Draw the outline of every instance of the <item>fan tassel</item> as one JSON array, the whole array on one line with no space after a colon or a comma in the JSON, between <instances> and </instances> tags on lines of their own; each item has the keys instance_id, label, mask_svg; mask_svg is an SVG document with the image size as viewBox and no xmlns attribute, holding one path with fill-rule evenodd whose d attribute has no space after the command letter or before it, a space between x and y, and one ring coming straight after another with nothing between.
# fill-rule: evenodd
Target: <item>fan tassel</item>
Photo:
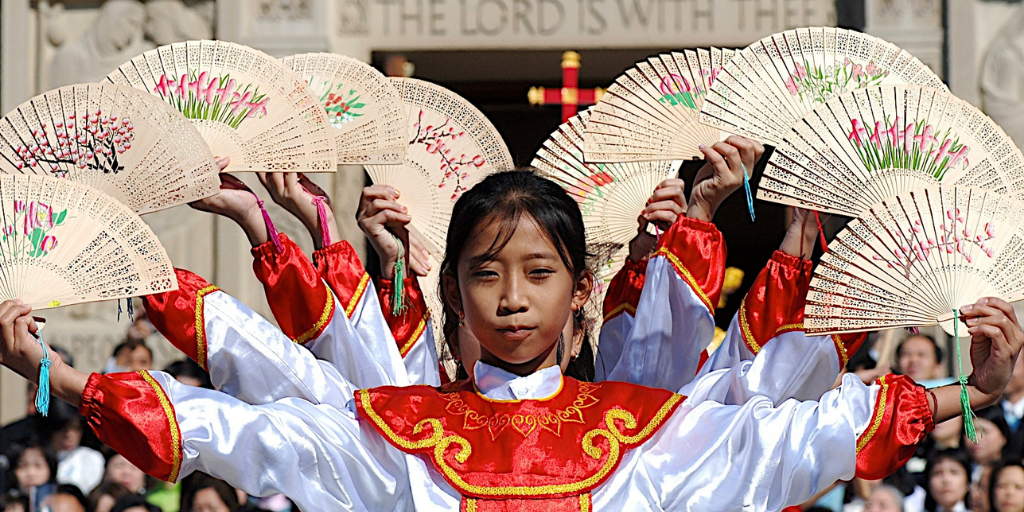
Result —
<instances>
[{"instance_id":1,"label":"fan tassel","mask_svg":"<svg viewBox=\"0 0 1024 512\"><path fill-rule=\"evenodd\" d=\"M827 242L820 219L818 211L814 211L814 215L816 222L820 238L821 247L823 252L828 252L828 246Z\"/></svg>"},{"instance_id":2,"label":"fan tassel","mask_svg":"<svg viewBox=\"0 0 1024 512\"><path fill-rule=\"evenodd\" d=\"M753 198L749 181L750 179L746 166L741 161L741 166L743 171L744 179L744 187L748 209L752 222L756 221L753 203Z\"/></svg>"},{"instance_id":3,"label":"fan tassel","mask_svg":"<svg viewBox=\"0 0 1024 512\"><path fill-rule=\"evenodd\" d=\"M314 196L313 201L317 208L322 240L322 247L328 247L331 243L330 234L327 228L326 222L327 216L325 203L327 199L321 196Z\"/></svg>"},{"instance_id":4,"label":"fan tassel","mask_svg":"<svg viewBox=\"0 0 1024 512\"><path fill-rule=\"evenodd\" d=\"M284 251L284 247L281 241L278 233L267 210L265 209L263 201L257 197L257 202L262 214L267 228L269 237L273 241L276 251L281 255Z\"/></svg>"},{"instance_id":5,"label":"fan tassel","mask_svg":"<svg viewBox=\"0 0 1024 512\"><path fill-rule=\"evenodd\" d=\"M397 260L394 267L392 301L392 316L398 316L403 315L406 311L407 307L404 299L405 257L403 243L398 237L392 234L398 248L397 255Z\"/></svg>"},{"instance_id":6,"label":"fan tassel","mask_svg":"<svg viewBox=\"0 0 1024 512\"><path fill-rule=\"evenodd\" d=\"M953 310L954 333L955 343L957 351L957 359L960 388L960 399L963 418L964 429L967 436L973 443L977 444L981 437L981 433L976 429L975 422L976 416L971 406L967 388L967 376L963 375L961 350L960 348L958 328L960 315L958 309Z\"/></svg>"},{"instance_id":7,"label":"fan tassel","mask_svg":"<svg viewBox=\"0 0 1024 512\"><path fill-rule=\"evenodd\" d=\"M117 310L118 308L117 315L117 320L119 323L122 314L123 312L121 303L121 299L117 299Z\"/></svg>"},{"instance_id":8,"label":"fan tassel","mask_svg":"<svg viewBox=\"0 0 1024 512\"><path fill-rule=\"evenodd\" d=\"M43 349L43 357L40 362L39 379L37 393L35 399L35 406L39 414L43 416L48 416L50 395L50 374L49 370L51 365L47 347L43 341L41 333L34 335Z\"/></svg>"}]
</instances>

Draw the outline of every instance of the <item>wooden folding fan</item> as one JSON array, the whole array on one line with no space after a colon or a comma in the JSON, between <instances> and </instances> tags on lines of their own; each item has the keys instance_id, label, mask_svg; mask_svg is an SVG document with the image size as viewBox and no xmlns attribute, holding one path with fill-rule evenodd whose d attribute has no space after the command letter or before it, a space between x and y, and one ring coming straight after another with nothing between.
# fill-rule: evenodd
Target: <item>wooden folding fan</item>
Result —
<instances>
[{"instance_id":1,"label":"wooden folding fan","mask_svg":"<svg viewBox=\"0 0 1024 512\"><path fill-rule=\"evenodd\" d=\"M406 138L407 125L404 106L397 90L385 76L371 66L351 57L328 53L310 53L294 55L281 60L286 66L293 70L306 81L325 109L337 143L338 164L396 164L401 162L407 145Z\"/></svg>"},{"instance_id":2,"label":"wooden folding fan","mask_svg":"<svg viewBox=\"0 0 1024 512\"><path fill-rule=\"evenodd\" d=\"M723 139L725 134L718 130L698 123L700 110L708 90L714 82L723 66L732 56L735 51L715 48L661 54L640 62L620 76L592 110L592 114L586 124L584 148L587 162L625 162L691 159L703 157L698 145L710 145Z\"/></svg>"},{"instance_id":3,"label":"wooden folding fan","mask_svg":"<svg viewBox=\"0 0 1024 512\"><path fill-rule=\"evenodd\" d=\"M194 126L176 110L153 96L129 87L107 83L74 85L47 92L20 105L0 120L0 159L12 164L3 168L4 172L62 177L96 188L128 206L139 215L198 200L216 193L219 187L218 168L208 147Z\"/></svg>"},{"instance_id":4,"label":"wooden folding fan","mask_svg":"<svg viewBox=\"0 0 1024 512\"><path fill-rule=\"evenodd\" d=\"M829 246L812 280L805 310L805 325L808 333L834 333L864 331L896 327L915 327L941 324L947 332L953 332L952 312L985 296L1001 297L1010 301L1024 299L1024 205L1010 197L979 189L956 187L927 187L888 198L872 206L843 230ZM965 334L967 327L961 324L958 331Z\"/></svg>"},{"instance_id":5,"label":"wooden folding fan","mask_svg":"<svg viewBox=\"0 0 1024 512\"><path fill-rule=\"evenodd\" d=\"M177 289L175 273L166 252L150 228L127 206L91 187L65 179L39 175L0 174L0 300L20 299L35 309L49 308L78 303L138 296ZM14 172L7 161L0 161L0 171Z\"/></svg>"},{"instance_id":6,"label":"wooden folding fan","mask_svg":"<svg viewBox=\"0 0 1024 512\"><path fill-rule=\"evenodd\" d=\"M1006 194L1024 201L1024 157L1008 136L989 118L973 106L945 91L911 86L885 85L846 92L809 112L793 126L771 157L760 183L758 198L842 215L857 216L873 204L886 198L921 186L952 185L975 187Z\"/></svg>"},{"instance_id":7,"label":"wooden folding fan","mask_svg":"<svg viewBox=\"0 0 1024 512\"><path fill-rule=\"evenodd\" d=\"M513 163L506 145L492 123L477 109L467 101L449 90L428 82L406 78L390 78L403 99L407 121L407 150L401 165L369 165L365 167L373 183L393 186L401 192L400 202L407 207L412 218L411 228L419 233L428 250L436 254L442 254L452 209L458 197L480 179L493 172L513 169Z\"/></svg>"},{"instance_id":8,"label":"wooden folding fan","mask_svg":"<svg viewBox=\"0 0 1024 512\"><path fill-rule=\"evenodd\" d=\"M625 262L629 243L637 234L637 219L646 207L647 201L661 182L677 174L681 161L652 161L604 164L584 163L583 153L586 125L595 108L576 115L550 135L538 152L531 165L543 175L561 185L580 205L587 232L587 241L592 254L599 255L599 271L590 304L600 308L608 284Z\"/></svg>"},{"instance_id":9,"label":"wooden folding fan","mask_svg":"<svg viewBox=\"0 0 1024 512\"><path fill-rule=\"evenodd\" d=\"M945 85L925 64L891 43L863 33L831 27L812 27L785 31L763 38L735 54L723 67L709 91L701 109L700 121L714 127L775 145L789 132L790 127L808 111L847 91L879 85L902 84L919 85L945 90Z\"/></svg>"},{"instance_id":10,"label":"wooden folding fan","mask_svg":"<svg viewBox=\"0 0 1024 512\"><path fill-rule=\"evenodd\" d=\"M108 81L137 88L158 96L192 120L216 156L232 158L225 172L260 171L335 172L337 159L334 138L325 110L304 80L278 60L260 51L238 44L219 41L197 40L158 47L134 58L107 76Z\"/></svg>"}]
</instances>

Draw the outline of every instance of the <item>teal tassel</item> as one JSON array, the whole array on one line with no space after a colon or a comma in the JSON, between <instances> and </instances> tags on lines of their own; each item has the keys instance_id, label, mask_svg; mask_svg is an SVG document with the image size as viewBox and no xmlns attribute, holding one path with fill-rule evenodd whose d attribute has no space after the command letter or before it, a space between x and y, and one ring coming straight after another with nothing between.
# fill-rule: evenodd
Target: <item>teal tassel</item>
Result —
<instances>
[{"instance_id":1,"label":"teal tassel","mask_svg":"<svg viewBox=\"0 0 1024 512\"><path fill-rule=\"evenodd\" d=\"M405 303L404 283L405 273L405 257L403 243L397 236L392 235L398 247L398 253L397 260L395 264L393 279L392 308L392 316L398 316L403 315L406 311L407 307Z\"/></svg>"},{"instance_id":2,"label":"teal tassel","mask_svg":"<svg viewBox=\"0 0 1024 512\"><path fill-rule=\"evenodd\" d=\"M44 417L48 415L50 393L49 372L51 361L48 356L48 350L40 335L36 335L37 340L43 348L44 354L40 364L39 380L37 392L35 400L35 406L38 412Z\"/></svg>"},{"instance_id":3,"label":"teal tassel","mask_svg":"<svg viewBox=\"0 0 1024 512\"><path fill-rule=\"evenodd\" d=\"M957 360L960 386L961 388L960 397L963 419L964 430L967 436L973 443L977 444L981 437L981 433L976 429L975 422L976 416L971 406L967 389L967 376L963 375L962 363L962 359L958 333L959 319L960 315L958 309L953 310L954 333L955 343L957 351Z\"/></svg>"},{"instance_id":4,"label":"teal tassel","mask_svg":"<svg viewBox=\"0 0 1024 512\"><path fill-rule=\"evenodd\" d=\"M750 184L749 182L750 178L747 169L741 161L741 166L743 171L744 177L744 186L748 209L752 222L756 221L753 203L753 199Z\"/></svg>"}]
</instances>

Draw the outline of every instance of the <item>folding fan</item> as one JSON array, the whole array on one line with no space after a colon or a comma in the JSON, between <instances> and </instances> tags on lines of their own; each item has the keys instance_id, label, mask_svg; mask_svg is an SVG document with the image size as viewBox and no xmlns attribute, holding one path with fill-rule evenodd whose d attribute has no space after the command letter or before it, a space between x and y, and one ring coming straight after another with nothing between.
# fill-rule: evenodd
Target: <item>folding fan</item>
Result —
<instances>
[{"instance_id":1,"label":"folding fan","mask_svg":"<svg viewBox=\"0 0 1024 512\"><path fill-rule=\"evenodd\" d=\"M724 138L719 129L701 125L698 121L700 111L709 87L716 79L722 67L732 57L734 50L711 48L657 55L638 63L616 79L594 108L586 127L584 148L587 162L624 162L662 160L680 160L703 156L698 145L710 145Z\"/></svg>"},{"instance_id":2,"label":"folding fan","mask_svg":"<svg viewBox=\"0 0 1024 512\"><path fill-rule=\"evenodd\" d=\"M708 93L700 114L700 121L723 130L774 144L780 142L795 121L811 110L843 92L871 86L897 84L919 85L945 90L945 85L925 64L893 44L866 34L832 27L813 27L785 31L763 38L737 53L725 64Z\"/></svg>"},{"instance_id":3,"label":"folding fan","mask_svg":"<svg viewBox=\"0 0 1024 512\"><path fill-rule=\"evenodd\" d=\"M681 162L677 161L652 161L606 164L585 163L583 156L585 128L595 109L591 109L578 114L562 125L545 141L531 165L545 176L562 186L579 202L587 232L587 240L593 254L598 255L598 267L601 271L590 302L600 308L608 284L625 262L629 242L637 235L637 220L658 184L677 173Z\"/></svg>"},{"instance_id":4,"label":"folding fan","mask_svg":"<svg viewBox=\"0 0 1024 512\"><path fill-rule=\"evenodd\" d=\"M98 190L70 180L38 175L1 174L0 179L0 300L20 299L36 309L93 301L130 297L177 289L175 273L163 247L150 229L130 208ZM0 161L0 167L6 172L14 172L7 161Z\"/></svg>"},{"instance_id":5,"label":"folding fan","mask_svg":"<svg viewBox=\"0 0 1024 512\"><path fill-rule=\"evenodd\" d=\"M929 185L956 185L992 190L1024 201L1024 156L1007 135L990 119L973 106L945 91L913 86L886 85L847 92L810 111L789 131L770 159L760 183L758 198L855 217L876 202L908 190Z\"/></svg>"},{"instance_id":6,"label":"folding fan","mask_svg":"<svg viewBox=\"0 0 1024 512\"><path fill-rule=\"evenodd\" d=\"M812 280L805 310L805 324L808 332L821 333L855 332L895 327L911 327L941 324L947 332L953 332L952 311L986 296L996 296L1011 301L1024 299L1024 205L1009 197L980 189L957 187L927 187L893 196L875 204L845 228L829 246ZM960 324L959 332L966 333L966 326Z\"/></svg>"},{"instance_id":7,"label":"folding fan","mask_svg":"<svg viewBox=\"0 0 1024 512\"><path fill-rule=\"evenodd\" d=\"M513 163L505 143L491 122L469 102L449 90L428 82L405 78L391 78L404 103L407 120L407 150L401 165L369 165L365 167L373 183L393 185L401 194L399 201L407 207L412 218L411 228L420 235L428 250L439 255L443 253L449 220L454 203L462 193L486 175L496 171L513 169Z\"/></svg>"},{"instance_id":8,"label":"folding fan","mask_svg":"<svg viewBox=\"0 0 1024 512\"><path fill-rule=\"evenodd\" d=\"M306 81L325 109L337 143L338 164L396 164L402 161L407 143L405 112L399 93L384 75L372 67L356 59L342 55L326 53L308 53L282 58L283 64L297 73Z\"/></svg>"},{"instance_id":9,"label":"folding fan","mask_svg":"<svg viewBox=\"0 0 1024 512\"><path fill-rule=\"evenodd\" d=\"M194 126L177 111L157 98L132 88L108 83L75 85L49 91L19 106L0 120L0 159L12 164L3 168L4 172L62 177L94 187L126 205L138 214L144 214L204 198L217 192L219 187L218 168L208 147Z\"/></svg>"},{"instance_id":10,"label":"folding fan","mask_svg":"<svg viewBox=\"0 0 1024 512\"><path fill-rule=\"evenodd\" d=\"M334 139L325 110L304 81L280 61L264 53L242 45L218 41L198 40L162 46L139 55L107 76L108 81L141 89L160 97L192 120L216 156L232 158L225 172L246 171L278 171L335 172L337 159Z\"/></svg>"}]
</instances>

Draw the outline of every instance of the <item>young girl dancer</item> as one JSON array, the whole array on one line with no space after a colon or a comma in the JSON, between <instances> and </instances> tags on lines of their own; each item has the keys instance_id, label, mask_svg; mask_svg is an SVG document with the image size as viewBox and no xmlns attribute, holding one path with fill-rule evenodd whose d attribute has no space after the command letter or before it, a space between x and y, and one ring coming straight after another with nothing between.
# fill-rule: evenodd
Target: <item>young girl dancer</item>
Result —
<instances>
[{"instance_id":1,"label":"young girl dancer","mask_svg":"<svg viewBox=\"0 0 1024 512\"><path fill-rule=\"evenodd\" d=\"M305 510L456 510L563 509L774 510L803 501L831 482L858 474L874 479L902 463L933 422L959 414L959 389L947 386L929 393L900 376L887 376L868 387L851 378L816 402L789 401L775 406L757 396L740 407L701 401L701 395L723 372L712 373L689 386L690 397L624 383L589 384L561 377L573 332L568 318L588 300L592 278L584 265L585 240L578 206L559 186L525 171L493 174L465 194L455 206L442 269L446 304L457 316L459 333L472 333L482 349L473 379L443 391L425 386L379 388L355 392L352 409L293 398L255 407L218 392L181 386L161 372L88 376L53 360L51 386L58 397L77 404L104 441L153 474L172 481L194 470L206 471L254 495L283 491ZM1010 306L999 299L985 299L962 309L972 336L973 373L968 391L974 407L996 403L1024 340ZM34 330L29 308L11 301L0 304L0 362L33 380L44 350L29 332ZM216 322L243 335L282 336L222 293L209 294ZM314 365L308 352L297 346L276 355Z\"/></svg>"}]
</instances>

